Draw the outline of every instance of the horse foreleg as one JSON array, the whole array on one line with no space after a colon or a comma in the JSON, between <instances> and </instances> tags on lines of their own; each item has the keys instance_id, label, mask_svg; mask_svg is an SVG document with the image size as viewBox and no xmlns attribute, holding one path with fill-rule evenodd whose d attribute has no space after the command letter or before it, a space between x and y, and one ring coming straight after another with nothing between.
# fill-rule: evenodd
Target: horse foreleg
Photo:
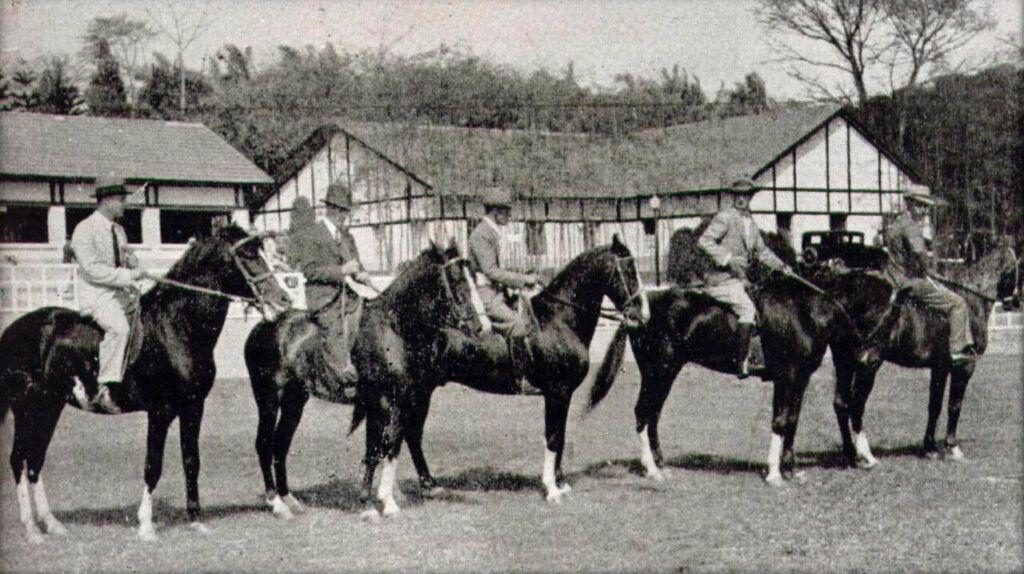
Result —
<instances>
[{"instance_id":1,"label":"horse foreleg","mask_svg":"<svg viewBox=\"0 0 1024 574\"><path fill-rule=\"evenodd\" d=\"M855 451L860 460L860 467L867 469L872 468L878 464L878 460L873 456L868 438L864 429L864 415L867 401L873 389L877 372L877 366L866 365L868 366L859 366L855 372L852 396L851 421Z\"/></svg>"},{"instance_id":2,"label":"horse foreleg","mask_svg":"<svg viewBox=\"0 0 1024 574\"><path fill-rule=\"evenodd\" d=\"M290 493L287 476L287 458L293 438L301 419L308 396L304 391L294 391L289 388L282 397L280 411L280 417L273 435L273 464L276 477L276 493L270 502L275 515L286 520L294 517L293 512L301 513L305 511L305 507Z\"/></svg>"},{"instance_id":3,"label":"horse foreleg","mask_svg":"<svg viewBox=\"0 0 1024 574\"><path fill-rule=\"evenodd\" d=\"M935 437L937 424L941 411L945 393L946 383L949 373L945 368L933 368L931 372L928 411L928 421L922 448L922 453L925 457L934 459L939 457L939 451Z\"/></svg>"},{"instance_id":4,"label":"horse foreleg","mask_svg":"<svg viewBox=\"0 0 1024 574\"><path fill-rule=\"evenodd\" d=\"M63 407L62 402L39 409L36 414L36 420L27 454L27 479L33 490L35 506L38 518L44 523L48 534L67 535L67 530L63 525L52 513L41 474L46 454Z\"/></svg>"},{"instance_id":5,"label":"horse foreleg","mask_svg":"<svg viewBox=\"0 0 1024 574\"><path fill-rule=\"evenodd\" d=\"M257 397L258 407L258 423L255 447L264 483L266 500L268 504L273 505L273 501L277 495L277 489L272 467L273 463L273 438L279 412L279 400L276 394L270 391L269 396Z\"/></svg>"},{"instance_id":6,"label":"horse foreleg","mask_svg":"<svg viewBox=\"0 0 1024 574\"><path fill-rule=\"evenodd\" d=\"M160 412L150 412L148 418L147 451L144 475L145 483L142 498L137 515L139 522L139 538L146 541L152 541L157 539L152 519L152 495L160 479L162 473L163 455L169 425L173 419L173 415Z\"/></svg>"},{"instance_id":7,"label":"horse foreleg","mask_svg":"<svg viewBox=\"0 0 1024 574\"><path fill-rule=\"evenodd\" d=\"M198 440L204 409L204 404L203 400L198 400L186 407L180 415L179 425L182 460L186 483L186 506L191 528L206 535L210 532L208 527L201 522L201 511L199 495L198 478L201 464Z\"/></svg>"},{"instance_id":8,"label":"horse foreleg","mask_svg":"<svg viewBox=\"0 0 1024 574\"><path fill-rule=\"evenodd\" d=\"M542 476L542 482L546 489L546 498L549 503L560 504L562 495L572 489L567 485L563 488L559 486L557 479L561 454L564 449L565 433L569 405L567 401L545 395L545 455Z\"/></svg>"},{"instance_id":9,"label":"horse foreleg","mask_svg":"<svg viewBox=\"0 0 1024 574\"><path fill-rule=\"evenodd\" d=\"M786 420L786 429L783 444L783 450L781 459L782 473L785 478L803 482L803 473L796 471L796 461L794 445L800 417L802 410L802 404L810 376L801 373L790 379L796 382L790 397L791 401Z\"/></svg>"},{"instance_id":10,"label":"horse foreleg","mask_svg":"<svg viewBox=\"0 0 1024 574\"><path fill-rule=\"evenodd\" d=\"M953 460L962 460L964 455L957 439L957 431L964 397L974 367L970 365L970 370L958 368L953 371L951 378L949 395L947 429L945 443L949 457Z\"/></svg>"},{"instance_id":11,"label":"horse foreleg","mask_svg":"<svg viewBox=\"0 0 1024 574\"><path fill-rule=\"evenodd\" d=\"M657 481L663 481L668 474L668 470L662 468L663 458L660 447L660 442L658 434L658 426L661 412L670 390L673 377L653 376L643 376L640 393L634 410L641 452L640 460L646 472L646 476Z\"/></svg>"}]
</instances>

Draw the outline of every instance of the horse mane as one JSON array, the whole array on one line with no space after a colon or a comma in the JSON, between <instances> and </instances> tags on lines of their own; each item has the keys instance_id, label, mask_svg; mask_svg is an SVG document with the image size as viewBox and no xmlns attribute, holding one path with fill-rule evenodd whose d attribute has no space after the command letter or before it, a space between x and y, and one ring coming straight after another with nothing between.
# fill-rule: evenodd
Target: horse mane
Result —
<instances>
[{"instance_id":1,"label":"horse mane","mask_svg":"<svg viewBox=\"0 0 1024 574\"><path fill-rule=\"evenodd\" d=\"M414 258L403 262L396 269L397 273L395 277L382 294L382 298L389 299L393 298L396 294L404 292L418 282L423 274L428 270L430 265L444 263L444 252L442 248L436 245L430 245Z\"/></svg>"},{"instance_id":2,"label":"horse mane","mask_svg":"<svg viewBox=\"0 0 1024 574\"><path fill-rule=\"evenodd\" d=\"M674 232L670 240L667 270L668 282L683 286L691 286L703 283L703 278L706 272L714 268L714 263L710 256L699 247L698 240L710 224L711 218L703 218L698 226L692 229L682 228ZM790 266L797 266L797 255L786 236L779 233L761 231L765 245Z\"/></svg>"},{"instance_id":3,"label":"horse mane","mask_svg":"<svg viewBox=\"0 0 1024 574\"><path fill-rule=\"evenodd\" d=\"M555 274L543 291L552 293L562 288L563 284L580 274L580 269L592 265L593 260L613 250L613 243L596 246L581 253L581 254L569 261L562 270Z\"/></svg>"},{"instance_id":4,"label":"horse mane","mask_svg":"<svg viewBox=\"0 0 1024 574\"><path fill-rule=\"evenodd\" d=\"M191 279L208 274L211 270L209 264L212 255L222 248L225 243L232 243L246 236L246 232L233 223L217 230L209 236L200 238L191 243L184 253L169 269L164 277L187 283L192 283ZM143 305L151 305L176 288L159 283L143 295L142 300Z\"/></svg>"}]
</instances>

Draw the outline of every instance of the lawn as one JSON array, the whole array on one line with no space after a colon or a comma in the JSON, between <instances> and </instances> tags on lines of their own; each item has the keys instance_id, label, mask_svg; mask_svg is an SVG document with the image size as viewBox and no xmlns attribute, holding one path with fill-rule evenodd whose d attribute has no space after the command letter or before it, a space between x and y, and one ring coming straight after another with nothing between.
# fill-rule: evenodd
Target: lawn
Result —
<instances>
[{"instance_id":1,"label":"lawn","mask_svg":"<svg viewBox=\"0 0 1024 574\"><path fill-rule=\"evenodd\" d=\"M167 449L164 476L155 498L160 543L144 544L131 531L142 486L145 416L100 417L66 409L43 471L52 506L71 532L69 538L49 538L44 546L28 546L20 524L9 466L0 469L0 571L265 571L384 570L473 571L652 570L937 571L1021 570L1024 565L1022 537L1022 364L1020 356L984 356L967 394L959 433L967 461L929 461L915 455L926 425L927 373L884 366L868 406L867 429L882 465L868 472L838 466L838 432L831 406L833 373L827 363L811 381L797 438L797 451L808 482L774 489L764 485L771 386L737 381L693 366L684 370L665 409L661 424L663 447L673 474L665 483L652 483L640 476L632 414L639 378L631 364L600 408L588 418L572 415L565 465L574 489L561 506L548 506L540 492L542 405L540 399L484 396L454 384L438 390L426 433L426 454L448 495L425 501L416 494L413 466L404 452L399 470L405 495L401 516L376 523L361 522L357 492L361 474L362 430L345 437L352 408L310 401L290 457L290 479L297 496L308 503L311 511L291 522L277 521L261 503L262 485L253 447L256 413L246 380L219 380L208 402L201 441L203 465L199 483L211 536L191 532L184 519L184 485L174 425ZM0 430L3 459L7 459L13 426L10 418Z\"/></svg>"}]
</instances>

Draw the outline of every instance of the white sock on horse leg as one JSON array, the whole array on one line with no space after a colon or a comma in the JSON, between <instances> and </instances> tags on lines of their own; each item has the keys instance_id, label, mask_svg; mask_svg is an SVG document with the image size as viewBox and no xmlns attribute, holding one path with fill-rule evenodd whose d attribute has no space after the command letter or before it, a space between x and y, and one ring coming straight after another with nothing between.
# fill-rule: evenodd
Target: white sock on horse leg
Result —
<instances>
[{"instance_id":1,"label":"white sock on horse leg","mask_svg":"<svg viewBox=\"0 0 1024 574\"><path fill-rule=\"evenodd\" d=\"M66 530L60 522L52 513L49 504L43 480L40 476L34 486L33 484L34 496L38 516L46 525L48 534L66 534Z\"/></svg>"},{"instance_id":2,"label":"white sock on horse leg","mask_svg":"<svg viewBox=\"0 0 1024 574\"><path fill-rule=\"evenodd\" d=\"M768 457L768 473L766 480L770 482L777 481L781 481L781 474L780 470L781 462L781 455L783 447L783 437L773 432L771 436Z\"/></svg>"},{"instance_id":3,"label":"white sock on horse leg","mask_svg":"<svg viewBox=\"0 0 1024 574\"><path fill-rule=\"evenodd\" d=\"M139 522L139 537L144 540L156 540L155 529L152 520L152 496L149 490L148 486L144 486L142 500L141 500L137 515Z\"/></svg>"},{"instance_id":4,"label":"white sock on horse leg","mask_svg":"<svg viewBox=\"0 0 1024 574\"><path fill-rule=\"evenodd\" d=\"M560 502L562 491L558 488L555 469L556 467L557 453L545 447L545 454L542 475L542 480L547 492L547 500L550 502Z\"/></svg>"},{"instance_id":5,"label":"white sock on horse leg","mask_svg":"<svg viewBox=\"0 0 1024 574\"><path fill-rule=\"evenodd\" d=\"M400 510L394 498L394 487L397 471L397 459L387 457L384 462L381 474L380 483L378 487L378 499L382 501L384 507L383 512L384 516L389 516L398 514Z\"/></svg>"},{"instance_id":6,"label":"white sock on horse leg","mask_svg":"<svg viewBox=\"0 0 1024 574\"><path fill-rule=\"evenodd\" d=\"M29 483L27 475L27 469L23 469L22 473L16 487L18 503L19 503L20 521L27 526L34 525L34 518L29 489Z\"/></svg>"},{"instance_id":7,"label":"white sock on horse leg","mask_svg":"<svg viewBox=\"0 0 1024 574\"><path fill-rule=\"evenodd\" d=\"M868 439L865 432L854 433L854 443L856 452L864 461L870 465L877 464L877 459L873 456Z\"/></svg>"},{"instance_id":8,"label":"white sock on horse leg","mask_svg":"<svg viewBox=\"0 0 1024 574\"><path fill-rule=\"evenodd\" d=\"M650 445L649 432L650 426L648 425L638 433L641 447L641 451L640 460L646 471L647 476L658 480L662 480L663 476L655 461L653 453Z\"/></svg>"}]
</instances>

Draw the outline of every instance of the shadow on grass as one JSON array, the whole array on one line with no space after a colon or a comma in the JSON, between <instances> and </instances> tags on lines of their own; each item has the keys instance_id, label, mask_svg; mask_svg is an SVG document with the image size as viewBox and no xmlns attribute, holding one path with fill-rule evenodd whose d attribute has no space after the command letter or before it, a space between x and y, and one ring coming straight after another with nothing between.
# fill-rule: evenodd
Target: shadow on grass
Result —
<instances>
[{"instance_id":1,"label":"shadow on grass","mask_svg":"<svg viewBox=\"0 0 1024 574\"><path fill-rule=\"evenodd\" d=\"M491 467L479 467L466 470L454 476L437 478L438 484L447 489L462 491L475 491L479 492L502 491L516 492L527 490L539 490L543 488L539 477L529 476L495 470Z\"/></svg>"},{"instance_id":2,"label":"shadow on grass","mask_svg":"<svg viewBox=\"0 0 1024 574\"><path fill-rule=\"evenodd\" d=\"M328 508L349 512L360 512L367 507L361 499L361 487L357 482L335 478L309 488L292 491L294 495L309 506ZM400 506L418 506L429 500L433 501L466 502L464 498L454 493L444 492L428 495L422 492L417 479L399 480L398 488L401 492L400 496L396 493ZM443 480L439 480L440 486L451 489ZM376 487L372 493L376 495Z\"/></svg>"},{"instance_id":3,"label":"shadow on grass","mask_svg":"<svg viewBox=\"0 0 1024 574\"><path fill-rule=\"evenodd\" d=\"M82 509L54 512L55 516L63 522L70 524L98 526L123 525L134 528L138 526L137 512L138 506L134 504L114 508ZM267 512L267 506L256 503L250 504L233 504L204 507L202 513L203 522L235 515ZM153 518L155 523L166 526L184 525L190 522L185 508L174 506L156 498L153 502Z\"/></svg>"}]
</instances>

